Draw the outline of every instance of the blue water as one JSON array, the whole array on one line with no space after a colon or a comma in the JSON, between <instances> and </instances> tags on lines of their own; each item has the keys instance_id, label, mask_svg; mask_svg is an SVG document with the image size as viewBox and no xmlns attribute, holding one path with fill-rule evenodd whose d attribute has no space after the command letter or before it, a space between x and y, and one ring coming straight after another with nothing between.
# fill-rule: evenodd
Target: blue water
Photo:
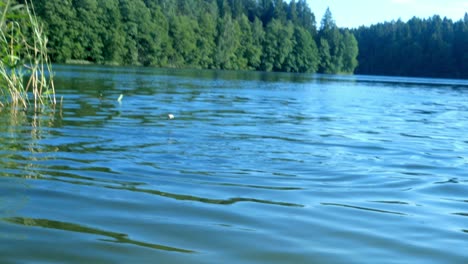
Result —
<instances>
[{"instance_id":1,"label":"blue water","mask_svg":"<svg viewBox=\"0 0 468 264\"><path fill-rule=\"evenodd\" d=\"M305 75L272 73L231 72L55 65L55 81L58 100L64 99L57 107L37 113L6 108L0 110L0 263L468 263L468 139L465 135L468 127L468 81L364 76Z\"/></svg>"}]
</instances>

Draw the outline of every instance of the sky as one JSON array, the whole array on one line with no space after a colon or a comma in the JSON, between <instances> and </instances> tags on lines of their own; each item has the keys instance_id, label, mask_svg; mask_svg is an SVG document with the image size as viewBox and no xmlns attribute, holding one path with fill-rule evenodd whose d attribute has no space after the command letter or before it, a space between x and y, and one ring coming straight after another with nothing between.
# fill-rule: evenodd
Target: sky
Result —
<instances>
[{"instance_id":1,"label":"sky","mask_svg":"<svg viewBox=\"0 0 468 264\"><path fill-rule=\"evenodd\" d=\"M400 19L405 22L415 16L421 18L427 18L436 14L457 21L464 17L465 12L468 12L468 0L306 0L316 17L317 26L319 27L321 19L328 6L338 27L344 27L355 28L363 25L367 26L381 22L396 20Z\"/></svg>"}]
</instances>

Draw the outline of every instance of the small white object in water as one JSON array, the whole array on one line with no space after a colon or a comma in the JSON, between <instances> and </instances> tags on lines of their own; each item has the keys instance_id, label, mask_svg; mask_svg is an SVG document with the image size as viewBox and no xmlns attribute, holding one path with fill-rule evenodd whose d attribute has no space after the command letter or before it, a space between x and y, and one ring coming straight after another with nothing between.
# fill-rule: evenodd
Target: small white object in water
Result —
<instances>
[{"instance_id":1,"label":"small white object in water","mask_svg":"<svg viewBox=\"0 0 468 264\"><path fill-rule=\"evenodd\" d=\"M174 115L173 114L169 114L167 115L168 119L174 119Z\"/></svg>"},{"instance_id":2,"label":"small white object in water","mask_svg":"<svg viewBox=\"0 0 468 264\"><path fill-rule=\"evenodd\" d=\"M119 102L121 102L123 98L123 94L120 94L120 95L117 100Z\"/></svg>"}]
</instances>

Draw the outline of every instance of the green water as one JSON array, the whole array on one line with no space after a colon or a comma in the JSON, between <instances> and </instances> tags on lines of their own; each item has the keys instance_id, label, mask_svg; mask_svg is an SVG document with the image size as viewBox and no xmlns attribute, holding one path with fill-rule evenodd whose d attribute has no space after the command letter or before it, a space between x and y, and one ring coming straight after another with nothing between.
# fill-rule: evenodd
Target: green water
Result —
<instances>
[{"instance_id":1,"label":"green water","mask_svg":"<svg viewBox=\"0 0 468 264\"><path fill-rule=\"evenodd\" d=\"M465 135L468 127L468 82L459 80L421 79L357 76L300 75L267 73L170 70L56 65L57 97L63 96L63 106L40 113L0 108L0 263L465 263L468 259L468 220L468 140Z\"/></svg>"}]
</instances>

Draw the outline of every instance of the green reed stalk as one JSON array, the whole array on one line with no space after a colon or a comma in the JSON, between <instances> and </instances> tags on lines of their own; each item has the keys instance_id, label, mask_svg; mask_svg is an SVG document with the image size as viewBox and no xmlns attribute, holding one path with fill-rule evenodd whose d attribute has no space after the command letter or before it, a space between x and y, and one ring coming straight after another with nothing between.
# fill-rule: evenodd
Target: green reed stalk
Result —
<instances>
[{"instance_id":1,"label":"green reed stalk","mask_svg":"<svg viewBox=\"0 0 468 264\"><path fill-rule=\"evenodd\" d=\"M33 102L35 108L45 105L49 103L56 105L55 90L53 82L51 63L47 54L47 39L41 26L34 12L31 0L27 0L24 5L17 5L11 6L11 0L0 0L0 91L0 107L9 104L26 108Z\"/></svg>"}]
</instances>

